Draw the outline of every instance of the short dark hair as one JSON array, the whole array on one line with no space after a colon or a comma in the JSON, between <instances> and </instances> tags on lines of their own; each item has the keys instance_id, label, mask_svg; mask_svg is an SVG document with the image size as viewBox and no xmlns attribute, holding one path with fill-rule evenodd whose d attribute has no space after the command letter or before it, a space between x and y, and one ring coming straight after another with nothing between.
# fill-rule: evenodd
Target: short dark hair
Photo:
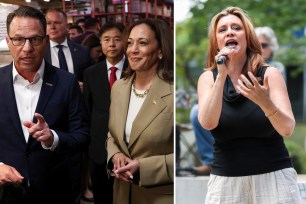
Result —
<instances>
[{"instance_id":1,"label":"short dark hair","mask_svg":"<svg viewBox=\"0 0 306 204\"><path fill-rule=\"evenodd\" d=\"M9 35L9 28L12 21L15 17L28 17L36 19L38 19L41 24L43 28L44 34L46 34L46 29L47 25L45 17L43 13L39 10L32 7L26 6L22 6L24 7L19 7L19 8L8 14L6 22L7 28L7 32Z\"/></svg>"},{"instance_id":2,"label":"short dark hair","mask_svg":"<svg viewBox=\"0 0 306 204\"><path fill-rule=\"evenodd\" d=\"M85 22L84 27L86 29L95 27L99 22L98 19L94 18L87 18Z\"/></svg>"},{"instance_id":3,"label":"short dark hair","mask_svg":"<svg viewBox=\"0 0 306 204\"><path fill-rule=\"evenodd\" d=\"M55 12L59 13L63 15L66 21L67 21L67 16L65 12L63 10L55 8L51 8L47 10L46 13L46 14L50 12Z\"/></svg>"},{"instance_id":4,"label":"short dark hair","mask_svg":"<svg viewBox=\"0 0 306 204\"><path fill-rule=\"evenodd\" d=\"M101 29L99 33L100 38L103 34L104 33L109 30L115 28L119 30L122 34L124 34L125 28L123 24L122 23L108 22L104 24Z\"/></svg>"},{"instance_id":5,"label":"short dark hair","mask_svg":"<svg viewBox=\"0 0 306 204\"><path fill-rule=\"evenodd\" d=\"M158 76L162 79L169 82L173 82L174 78L174 61L173 32L167 23L164 20L148 18L147 19L143 19L132 24L127 33L125 43L125 50L127 49L127 45L128 39L130 33L133 28L139 25L144 24L150 27L150 28L154 33L159 47L162 53L162 59L159 60L157 71ZM130 66L129 66L125 73L126 78L128 78L132 76L135 71L132 70Z\"/></svg>"},{"instance_id":6,"label":"short dark hair","mask_svg":"<svg viewBox=\"0 0 306 204\"><path fill-rule=\"evenodd\" d=\"M69 30L72 29L76 29L78 33L83 33L83 29L78 25L72 24L73 25L69 26Z\"/></svg>"},{"instance_id":7,"label":"short dark hair","mask_svg":"<svg viewBox=\"0 0 306 204\"><path fill-rule=\"evenodd\" d=\"M82 42L82 45L89 47L90 50L95 47L100 46L101 46L99 37L95 34L93 34L95 33L91 34L87 36L86 37Z\"/></svg>"},{"instance_id":8,"label":"short dark hair","mask_svg":"<svg viewBox=\"0 0 306 204\"><path fill-rule=\"evenodd\" d=\"M85 19L83 18L79 18L81 19L76 20L75 24L78 25L80 22L85 23Z\"/></svg>"}]
</instances>

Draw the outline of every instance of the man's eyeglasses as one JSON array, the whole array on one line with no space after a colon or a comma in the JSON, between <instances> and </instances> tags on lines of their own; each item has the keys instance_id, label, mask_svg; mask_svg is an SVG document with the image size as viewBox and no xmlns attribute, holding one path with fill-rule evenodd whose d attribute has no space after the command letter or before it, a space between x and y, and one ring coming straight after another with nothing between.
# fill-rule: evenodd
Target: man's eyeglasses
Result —
<instances>
[{"instance_id":1,"label":"man's eyeglasses","mask_svg":"<svg viewBox=\"0 0 306 204\"><path fill-rule=\"evenodd\" d=\"M265 49L269 47L269 44L267 43L261 43L262 50L263 49Z\"/></svg>"},{"instance_id":2,"label":"man's eyeglasses","mask_svg":"<svg viewBox=\"0 0 306 204\"><path fill-rule=\"evenodd\" d=\"M26 41L26 40L30 40L29 41L32 46L38 46L42 44L43 40L46 37L44 36L35 36L33 37L28 38L20 37L10 37L10 41L11 40L13 45L16 46L24 46Z\"/></svg>"}]
</instances>

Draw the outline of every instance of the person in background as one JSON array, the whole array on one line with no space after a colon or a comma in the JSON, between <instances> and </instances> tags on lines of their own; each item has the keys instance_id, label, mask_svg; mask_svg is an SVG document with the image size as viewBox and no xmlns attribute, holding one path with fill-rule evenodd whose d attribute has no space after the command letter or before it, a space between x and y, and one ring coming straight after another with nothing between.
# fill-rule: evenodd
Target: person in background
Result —
<instances>
[{"instance_id":1,"label":"person in background","mask_svg":"<svg viewBox=\"0 0 306 204\"><path fill-rule=\"evenodd\" d=\"M83 83L83 74L84 70L90 66L92 61L89 52L89 48L83 46L73 42L67 39L68 34L67 31L67 17L65 13L61 10L57 9L48 9L45 15L47 22L47 33L50 39L48 48L45 52L45 60L54 66L58 67L76 75L79 81L80 86L82 91ZM61 49L64 56L63 62L66 62L64 67L61 62L59 56Z\"/></svg>"},{"instance_id":2,"label":"person in background","mask_svg":"<svg viewBox=\"0 0 306 204\"><path fill-rule=\"evenodd\" d=\"M86 20L83 18L78 19L75 23L77 25L81 27L83 31L82 33L86 32L85 31L85 24Z\"/></svg>"},{"instance_id":3,"label":"person in background","mask_svg":"<svg viewBox=\"0 0 306 204\"><path fill-rule=\"evenodd\" d=\"M88 47L90 50L90 55L93 61L92 63L93 65L102 61L106 59L105 55L103 54L101 45L100 40L100 39L97 35L93 34L88 36L83 40L82 45Z\"/></svg>"},{"instance_id":4,"label":"person in background","mask_svg":"<svg viewBox=\"0 0 306 204\"><path fill-rule=\"evenodd\" d=\"M83 31L81 27L77 25L73 25L75 24L71 25L70 25L68 29L68 36L69 40L70 40L84 33L83 32Z\"/></svg>"},{"instance_id":5,"label":"person in background","mask_svg":"<svg viewBox=\"0 0 306 204\"><path fill-rule=\"evenodd\" d=\"M88 151L84 152L83 155L82 176L82 190L83 192L82 199L88 202L93 202L94 198L92 190L92 184L90 176L90 171ZM83 41L82 45L88 47L90 50L90 55L93 61L92 63L93 65L101 61L102 57L102 51L101 47L100 40L96 35L92 34L92 35L87 36ZM97 201L94 203L98 203L98 199L97 197ZM96 90L100 90L99 88Z\"/></svg>"},{"instance_id":6,"label":"person in background","mask_svg":"<svg viewBox=\"0 0 306 204\"><path fill-rule=\"evenodd\" d=\"M100 40L101 44L100 47L107 59L94 65L85 71L84 76L84 92L85 102L90 118L90 130L91 142L89 146L90 170L92 184L95 204L101 203L108 204L112 204L113 186L113 178L108 176L106 169L107 161L107 153L105 147L105 143L107 138L109 117L110 98L111 88L115 80L116 79L121 79L128 65L124 53L124 42L123 35L125 27L119 23L107 23L102 26L100 34Z\"/></svg>"},{"instance_id":7,"label":"person in background","mask_svg":"<svg viewBox=\"0 0 306 204\"><path fill-rule=\"evenodd\" d=\"M108 138L106 144L108 156L107 158L109 171L115 176L113 199L113 204L140 204L144 203L149 204L166 204L173 203L174 157L174 102L173 75L174 67L173 60L174 56L173 49L173 33L167 24L161 20L149 18L135 22L127 32L126 53L129 63L125 78L118 81L114 84L111 94L111 100Z\"/></svg>"},{"instance_id":8,"label":"person in background","mask_svg":"<svg viewBox=\"0 0 306 204\"><path fill-rule=\"evenodd\" d=\"M82 97L77 78L72 74L54 67L43 59L43 55L48 46L49 39L46 33L46 20L43 14L37 9L25 6L13 11L7 17L7 33L6 40L13 59L12 63L0 69L0 75L1 79L0 92L1 97L0 104L0 185L11 183L19 184L24 189L25 195L16 203L79 203L78 190L70 178L71 168L76 163L72 158L80 152L87 148L89 141L88 130L85 119Z\"/></svg>"},{"instance_id":9,"label":"person in background","mask_svg":"<svg viewBox=\"0 0 306 204\"><path fill-rule=\"evenodd\" d=\"M86 19L84 27L85 27L85 30L83 34L73 39L73 42L80 44L82 44L83 40L88 36L94 34L98 37L99 37L99 34L101 27L98 19L94 18L89 18L87 19Z\"/></svg>"},{"instance_id":10,"label":"person in background","mask_svg":"<svg viewBox=\"0 0 306 204\"><path fill-rule=\"evenodd\" d=\"M210 131L207 130L202 127L198 120L198 104L195 104L192 108L190 112L190 120L195 136L195 137L197 148L202 164L201 166L195 167L193 169L193 173L196 175L209 175L211 171L211 166L213 158L213 149L214 139Z\"/></svg>"},{"instance_id":11,"label":"person in background","mask_svg":"<svg viewBox=\"0 0 306 204\"><path fill-rule=\"evenodd\" d=\"M286 75L286 71L285 67L281 62L275 61L273 60L274 54L279 48L277 38L272 28L266 26L264 27L259 27L255 28L255 33L256 31L257 36L262 48L262 55L264 58L266 63L275 68L279 69L283 76L286 82L287 78Z\"/></svg>"},{"instance_id":12,"label":"person in background","mask_svg":"<svg viewBox=\"0 0 306 204\"><path fill-rule=\"evenodd\" d=\"M210 130L215 139L214 148L214 156L205 203L210 204L220 203L225 204L234 203L238 204L253 203L288 203L297 204L300 200L300 195L297 183L297 175L283 139L291 136L295 126L295 120L288 95L284 78L279 70L266 64L262 54L262 49L251 21L246 12L237 7L228 7L212 18L209 30L209 47L207 59L207 67L200 77L198 83L199 117L199 121L203 128ZM218 62L222 55L226 57L225 62Z\"/></svg>"}]
</instances>

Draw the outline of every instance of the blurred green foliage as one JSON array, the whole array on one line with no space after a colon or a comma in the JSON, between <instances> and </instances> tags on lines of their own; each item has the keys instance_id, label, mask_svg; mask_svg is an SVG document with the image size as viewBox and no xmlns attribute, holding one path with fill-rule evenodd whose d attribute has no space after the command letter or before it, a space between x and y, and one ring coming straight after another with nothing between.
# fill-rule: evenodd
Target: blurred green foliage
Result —
<instances>
[{"instance_id":1,"label":"blurred green foliage","mask_svg":"<svg viewBox=\"0 0 306 204\"><path fill-rule=\"evenodd\" d=\"M290 140L285 140L285 143L287 148L289 152L289 154L292 160L293 166L299 175L300 174L306 174L306 154L304 150L296 143Z\"/></svg>"},{"instance_id":2,"label":"blurred green foliage","mask_svg":"<svg viewBox=\"0 0 306 204\"><path fill-rule=\"evenodd\" d=\"M182 124L189 123L190 123L190 117L189 119L190 109L176 108L176 120L177 122Z\"/></svg>"},{"instance_id":3,"label":"blurred green foliage","mask_svg":"<svg viewBox=\"0 0 306 204\"><path fill-rule=\"evenodd\" d=\"M291 156L293 165L297 172L297 173L302 174L306 174L306 150L305 152L306 145L306 124L304 123L301 123L297 124L293 133L291 137L285 139L285 143L290 155Z\"/></svg>"}]
</instances>

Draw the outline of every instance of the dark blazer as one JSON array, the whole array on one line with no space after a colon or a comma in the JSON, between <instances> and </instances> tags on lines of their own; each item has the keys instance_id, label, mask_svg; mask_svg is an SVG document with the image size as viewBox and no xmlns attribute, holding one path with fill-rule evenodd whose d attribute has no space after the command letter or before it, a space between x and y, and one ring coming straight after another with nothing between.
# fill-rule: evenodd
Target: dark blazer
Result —
<instances>
[{"instance_id":1,"label":"dark blazer","mask_svg":"<svg viewBox=\"0 0 306 204\"><path fill-rule=\"evenodd\" d=\"M88 130L84 121L84 109L80 89L76 77L72 74L54 67L46 62L42 85L37 105L35 112L42 114L51 129L55 131L59 137L59 142L57 148L53 151L43 149L41 143L30 137L27 144L24 137L19 116L13 87L12 68L12 63L0 69L0 116L0 161L17 169L24 178L23 186L29 194L29 202L35 202L43 203L48 201L56 203L72 203L71 192L71 170L69 167L75 165L71 158L75 153L86 149L89 142ZM36 117L32 120L36 123Z\"/></svg>"},{"instance_id":2,"label":"dark blazer","mask_svg":"<svg viewBox=\"0 0 306 204\"><path fill-rule=\"evenodd\" d=\"M74 43L82 44L83 41L87 36L92 35L92 34L97 35L98 39L100 37L96 34L94 33L96 32L90 31L85 31L84 33L78 36L73 38L71 41L76 42Z\"/></svg>"},{"instance_id":3,"label":"dark blazer","mask_svg":"<svg viewBox=\"0 0 306 204\"><path fill-rule=\"evenodd\" d=\"M92 65L92 60L90 56L90 52L89 48L78 44L74 42L68 40L67 42L71 53L73 64L74 69L74 73L77 77L79 82L80 81L83 81L83 74L84 70ZM50 42L47 49L46 49L44 57L46 61L50 64L52 64L52 62L51 57Z\"/></svg>"},{"instance_id":4,"label":"dark blazer","mask_svg":"<svg viewBox=\"0 0 306 204\"><path fill-rule=\"evenodd\" d=\"M87 69L84 73L84 93L86 108L88 111L90 119L90 131L91 141L89 147L89 155L92 160L96 163L101 164L106 161L107 153L105 147L105 142L107 137L108 129L109 112L110 102L110 90L106 60L105 60ZM127 69L128 64L127 59L124 64L123 70Z\"/></svg>"}]
</instances>

